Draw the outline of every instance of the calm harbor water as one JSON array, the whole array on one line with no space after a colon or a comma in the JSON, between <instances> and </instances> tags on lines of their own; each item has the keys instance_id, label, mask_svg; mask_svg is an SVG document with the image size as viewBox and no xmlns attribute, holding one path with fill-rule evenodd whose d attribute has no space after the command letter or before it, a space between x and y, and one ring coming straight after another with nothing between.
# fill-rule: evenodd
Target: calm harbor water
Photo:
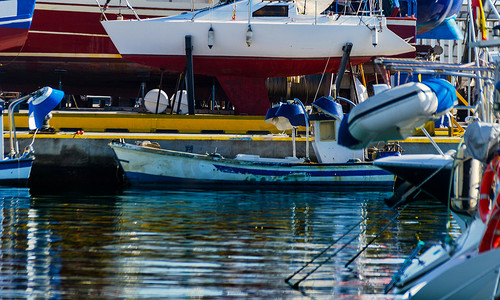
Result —
<instances>
[{"instance_id":1,"label":"calm harbor water","mask_svg":"<svg viewBox=\"0 0 500 300\"><path fill-rule=\"evenodd\" d=\"M225 298L300 299L304 298L329 299L391 299L395 297L383 295L383 289L419 239L426 241L439 241L445 239L448 214L445 207L436 203L417 202L410 204L364 252L347 267L346 263L379 233L396 211L385 206L383 199L390 196L389 192L266 191L140 190L127 190L117 195L100 195L66 194L51 196L30 195L29 190L4 188L0 192L0 297L11 298L131 298ZM292 284L310 273L300 284L300 290L291 289L284 280L348 231L351 227L355 229L292 279ZM450 232L456 236L460 231L454 224ZM315 272L311 272L318 264L322 264Z\"/></svg>"}]
</instances>

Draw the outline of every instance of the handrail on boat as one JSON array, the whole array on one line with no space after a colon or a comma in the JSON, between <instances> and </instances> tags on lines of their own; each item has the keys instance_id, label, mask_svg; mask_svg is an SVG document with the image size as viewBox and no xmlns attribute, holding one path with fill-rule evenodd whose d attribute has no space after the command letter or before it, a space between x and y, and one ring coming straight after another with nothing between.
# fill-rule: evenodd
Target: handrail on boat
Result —
<instances>
[{"instance_id":1,"label":"handrail on boat","mask_svg":"<svg viewBox=\"0 0 500 300\"><path fill-rule=\"evenodd\" d=\"M128 9L132 11L135 16L137 20L141 21L141 19L135 10L129 2L128 0L124 0L126 4L125 6L114 6L110 7L102 6L101 5L99 2L99 0L95 0L105 20L108 21L108 19L105 12L108 10L117 10L121 11L123 9ZM119 12L119 17L121 16L121 12Z\"/></svg>"}]
</instances>

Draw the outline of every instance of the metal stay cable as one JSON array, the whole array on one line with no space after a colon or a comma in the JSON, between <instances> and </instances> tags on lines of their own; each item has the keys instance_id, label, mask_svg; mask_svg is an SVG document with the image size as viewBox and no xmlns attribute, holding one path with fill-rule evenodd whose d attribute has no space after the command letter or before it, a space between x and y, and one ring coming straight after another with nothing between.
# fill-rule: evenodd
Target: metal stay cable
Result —
<instances>
[{"instance_id":1,"label":"metal stay cable","mask_svg":"<svg viewBox=\"0 0 500 300\"><path fill-rule=\"evenodd\" d=\"M315 101L317 96L319 92L320 87L327 69L330 59L330 55L327 59L327 61L325 65L325 67L322 73L321 78L316 91L315 95L313 99L313 101ZM329 96L331 96L330 94Z\"/></svg>"}]
</instances>

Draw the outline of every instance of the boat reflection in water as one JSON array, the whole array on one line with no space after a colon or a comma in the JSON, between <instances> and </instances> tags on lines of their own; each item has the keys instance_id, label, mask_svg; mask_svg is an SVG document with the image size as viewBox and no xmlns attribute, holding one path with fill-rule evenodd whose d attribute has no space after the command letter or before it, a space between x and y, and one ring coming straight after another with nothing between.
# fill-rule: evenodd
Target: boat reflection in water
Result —
<instances>
[{"instance_id":1,"label":"boat reflection in water","mask_svg":"<svg viewBox=\"0 0 500 300\"><path fill-rule=\"evenodd\" d=\"M300 285L307 295L323 297L358 296L380 294L403 259L399 253L408 253L417 239L437 239L444 233L447 213L444 206L428 204L409 206L390 227L346 269L345 262L368 243L386 223L386 216L395 213L386 207L383 200L391 193L369 192L317 192L313 193L277 191L212 191L190 190L164 191L130 190L121 195L84 196L79 194L48 196L30 196L27 189L2 189L3 199L0 203L0 276L2 280L2 296L9 298L30 297L66 298L74 296L113 298L126 297L162 297L303 298L302 293L289 287L283 280L357 223L353 242ZM364 228L366 233L357 235Z\"/></svg>"}]
</instances>

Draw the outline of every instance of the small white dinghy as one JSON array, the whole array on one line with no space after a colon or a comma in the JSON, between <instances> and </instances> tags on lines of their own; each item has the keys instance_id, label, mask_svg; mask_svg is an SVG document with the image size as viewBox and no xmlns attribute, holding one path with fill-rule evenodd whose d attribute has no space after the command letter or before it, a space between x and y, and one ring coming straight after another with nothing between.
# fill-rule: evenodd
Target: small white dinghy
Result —
<instances>
[{"instance_id":1,"label":"small white dinghy","mask_svg":"<svg viewBox=\"0 0 500 300\"><path fill-rule=\"evenodd\" d=\"M339 137L339 144L352 149L358 149L365 148L370 142L392 140L401 140L413 134L414 130L452 108L457 99L455 89L448 81L441 79L431 79L421 83L413 82L402 85L379 93L358 104L342 121Z\"/></svg>"}]
</instances>

